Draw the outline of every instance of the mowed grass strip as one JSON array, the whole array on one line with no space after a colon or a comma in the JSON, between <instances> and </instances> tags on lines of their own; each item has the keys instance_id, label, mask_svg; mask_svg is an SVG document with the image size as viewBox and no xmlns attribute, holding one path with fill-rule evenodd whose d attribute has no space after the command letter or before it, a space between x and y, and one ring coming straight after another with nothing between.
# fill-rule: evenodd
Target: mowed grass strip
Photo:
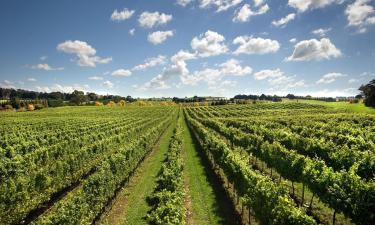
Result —
<instances>
[{"instance_id":1,"label":"mowed grass strip","mask_svg":"<svg viewBox=\"0 0 375 225\"><path fill-rule=\"evenodd\" d=\"M174 120L164 133L152 152L148 155L132 177L128 186L127 186L119 193L110 210L100 222L100 224L111 225L137 225L148 224L145 218L147 212L151 209L147 202L147 196L150 196L153 191L156 184L156 180L157 174L160 169L166 153L168 149L169 141L173 133L176 123Z\"/></svg>"},{"instance_id":2,"label":"mowed grass strip","mask_svg":"<svg viewBox=\"0 0 375 225\"><path fill-rule=\"evenodd\" d=\"M189 212L187 224L206 225L224 224L226 225L235 224L235 216L232 204L227 198L222 188L220 183L215 180L213 171L209 167L208 163L204 159L201 154L197 153L200 151L198 143L195 142L184 119L180 120L182 124L183 132L183 152L182 154L184 158L184 172L185 182L188 186L187 191L188 189L189 206L188 208Z\"/></svg>"}]
</instances>

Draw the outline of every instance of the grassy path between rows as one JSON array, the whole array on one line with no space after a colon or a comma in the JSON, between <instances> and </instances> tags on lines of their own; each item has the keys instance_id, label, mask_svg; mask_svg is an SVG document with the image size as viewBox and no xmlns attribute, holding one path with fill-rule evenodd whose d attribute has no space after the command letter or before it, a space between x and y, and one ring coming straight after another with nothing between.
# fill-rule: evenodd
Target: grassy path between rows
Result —
<instances>
[{"instance_id":1,"label":"grassy path between rows","mask_svg":"<svg viewBox=\"0 0 375 225\"><path fill-rule=\"evenodd\" d=\"M124 188L118 195L114 201L111 208L98 224L113 225L122 225L126 224L133 225L137 225L148 224L145 217L150 208L146 200L148 195L149 197L154 189L157 175L161 167L162 162L165 158L165 153L167 152L170 139L173 134L173 130L176 124L173 121L172 123L163 134L159 141L155 146L153 150L145 159L139 167L130 181L129 185Z\"/></svg>"},{"instance_id":2,"label":"grassy path between rows","mask_svg":"<svg viewBox=\"0 0 375 225\"><path fill-rule=\"evenodd\" d=\"M215 175L209 167L208 163L200 152L201 150L198 144L191 134L184 118L183 118L178 121L182 123L183 133L184 179L187 192L186 195L188 212L187 221L187 225L210 225L223 224L227 225L236 224L234 221L235 219L234 210L231 203L227 198L221 185L215 178ZM181 113L180 116L184 116Z\"/></svg>"}]
</instances>

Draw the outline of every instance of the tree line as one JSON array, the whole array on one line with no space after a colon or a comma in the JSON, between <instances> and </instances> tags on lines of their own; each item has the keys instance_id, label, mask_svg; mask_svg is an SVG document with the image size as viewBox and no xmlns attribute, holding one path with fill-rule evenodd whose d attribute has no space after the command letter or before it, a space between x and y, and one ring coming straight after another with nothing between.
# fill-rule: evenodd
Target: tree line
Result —
<instances>
[{"instance_id":1,"label":"tree line","mask_svg":"<svg viewBox=\"0 0 375 225\"><path fill-rule=\"evenodd\" d=\"M0 99L4 99L0 103L0 107L7 107L11 106L17 109L24 107L28 104L34 104L40 107L54 107L72 105L86 105L95 104L95 100L96 101L107 103L111 101L117 103L123 100L127 102L133 102L137 100L129 96L124 97L117 95L99 95L95 93L91 92L83 93L85 92L76 90L71 93L55 92L45 93L47 92L40 92L18 89L0 88Z\"/></svg>"}]
</instances>

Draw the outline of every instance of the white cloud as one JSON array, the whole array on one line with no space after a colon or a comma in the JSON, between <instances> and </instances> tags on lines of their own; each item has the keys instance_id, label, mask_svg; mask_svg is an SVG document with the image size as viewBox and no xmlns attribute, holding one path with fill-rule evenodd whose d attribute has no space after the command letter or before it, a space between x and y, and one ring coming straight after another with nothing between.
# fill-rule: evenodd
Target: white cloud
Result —
<instances>
[{"instance_id":1,"label":"white cloud","mask_svg":"<svg viewBox=\"0 0 375 225\"><path fill-rule=\"evenodd\" d=\"M374 17L370 17L366 19L366 24L372 25L375 24L375 15Z\"/></svg>"},{"instance_id":2,"label":"white cloud","mask_svg":"<svg viewBox=\"0 0 375 225\"><path fill-rule=\"evenodd\" d=\"M236 11L235 16L232 20L234 22L248 22L250 19L250 17L264 14L269 10L269 6L266 4L261 7L258 11L252 11L249 4L244 4L240 9Z\"/></svg>"},{"instance_id":3,"label":"white cloud","mask_svg":"<svg viewBox=\"0 0 375 225\"><path fill-rule=\"evenodd\" d=\"M357 0L353 3L348 5L345 11L346 16L347 14L348 26L352 26L357 27L359 32L362 33L366 32L367 28L365 26L375 24L375 17L370 17L370 14L371 15L375 12L373 6L366 4L370 2L370 0L369 0Z\"/></svg>"},{"instance_id":4,"label":"white cloud","mask_svg":"<svg viewBox=\"0 0 375 225\"><path fill-rule=\"evenodd\" d=\"M183 61L194 59L196 59L196 54L192 53L182 50L180 50L180 51L171 57L171 61L176 64L177 63Z\"/></svg>"},{"instance_id":5,"label":"white cloud","mask_svg":"<svg viewBox=\"0 0 375 225\"><path fill-rule=\"evenodd\" d=\"M138 21L141 27L150 28L160 25L165 24L172 20L172 15L157 12L151 12L145 11L147 12L143 12L139 17Z\"/></svg>"},{"instance_id":6,"label":"white cloud","mask_svg":"<svg viewBox=\"0 0 375 225\"><path fill-rule=\"evenodd\" d=\"M341 77L345 77L347 75L340 73L328 73L324 75L323 74L322 78L317 81L316 84L328 84L333 82L337 80L336 79Z\"/></svg>"},{"instance_id":7,"label":"white cloud","mask_svg":"<svg viewBox=\"0 0 375 225\"><path fill-rule=\"evenodd\" d=\"M225 62L219 65L218 64L218 68L206 68L200 71L196 71L192 74L184 74L181 78L182 83L186 85L195 85L202 81L206 82L210 86L216 85L220 81L226 76L241 76L250 75L252 72L252 68L248 66L241 66L239 61L235 59L230 59Z\"/></svg>"},{"instance_id":8,"label":"white cloud","mask_svg":"<svg viewBox=\"0 0 375 225\"><path fill-rule=\"evenodd\" d=\"M157 31L152 33L148 35L148 41L155 45L161 44L163 42L169 37L172 37L174 35L173 31L169 30L167 31Z\"/></svg>"},{"instance_id":9,"label":"white cloud","mask_svg":"<svg viewBox=\"0 0 375 225\"><path fill-rule=\"evenodd\" d=\"M177 4L183 6L184 7L191 3L192 2L194 1L192 0L177 0Z\"/></svg>"},{"instance_id":10,"label":"white cloud","mask_svg":"<svg viewBox=\"0 0 375 225\"><path fill-rule=\"evenodd\" d=\"M174 64L168 67L163 69L162 73L157 75L148 82L143 85L138 89L143 90L157 89L155 90L167 89L171 87L167 84L167 81L173 77L182 76L186 76L189 72L184 61L179 61Z\"/></svg>"},{"instance_id":11,"label":"white cloud","mask_svg":"<svg viewBox=\"0 0 375 225\"><path fill-rule=\"evenodd\" d=\"M272 22L273 25L279 27L284 27L291 21L295 19L296 14L295 13L291 13L286 16L276 21L275 20L273 21Z\"/></svg>"},{"instance_id":12,"label":"white cloud","mask_svg":"<svg viewBox=\"0 0 375 225\"><path fill-rule=\"evenodd\" d=\"M123 69L119 69L114 71L111 73L112 76L116 76L125 77L131 76L132 72L129 70Z\"/></svg>"},{"instance_id":13,"label":"white cloud","mask_svg":"<svg viewBox=\"0 0 375 225\"><path fill-rule=\"evenodd\" d=\"M257 7L261 5L262 3L263 5L264 0L254 0L254 5Z\"/></svg>"},{"instance_id":14,"label":"white cloud","mask_svg":"<svg viewBox=\"0 0 375 225\"><path fill-rule=\"evenodd\" d=\"M107 80L108 81L104 81L102 85L105 87L109 88L113 88L114 84L112 82Z\"/></svg>"},{"instance_id":15,"label":"white cloud","mask_svg":"<svg viewBox=\"0 0 375 225\"><path fill-rule=\"evenodd\" d=\"M254 79L257 80L267 80L267 81L274 89L281 90L286 90L292 88L306 87L304 80L296 80L296 76L294 75L290 75L292 76L285 75L285 73L278 68L279 69L271 70L262 70L254 74Z\"/></svg>"},{"instance_id":16,"label":"white cloud","mask_svg":"<svg viewBox=\"0 0 375 225\"><path fill-rule=\"evenodd\" d=\"M240 46L234 51L234 54L238 55L239 54L261 54L274 53L278 51L280 47L280 45L278 41L269 39L258 38L254 38L251 36L240 36L238 37L237 37L233 40L233 44L236 44Z\"/></svg>"},{"instance_id":17,"label":"white cloud","mask_svg":"<svg viewBox=\"0 0 375 225\"><path fill-rule=\"evenodd\" d=\"M349 79L348 82L349 83L356 83L360 81L357 79L351 78L353 79Z\"/></svg>"},{"instance_id":18,"label":"white cloud","mask_svg":"<svg viewBox=\"0 0 375 225\"><path fill-rule=\"evenodd\" d=\"M293 38L289 40L290 43L294 43L298 40L295 38Z\"/></svg>"},{"instance_id":19,"label":"white cloud","mask_svg":"<svg viewBox=\"0 0 375 225\"><path fill-rule=\"evenodd\" d=\"M303 61L318 60L336 58L341 56L342 55L340 50L336 48L337 47L333 44L331 42L328 38L322 38L320 41L315 39L305 40L298 42L294 47L294 51L292 55L287 58L286 57L286 61Z\"/></svg>"},{"instance_id":20,"label":"white cloud","mask_svg":"<svg viewBox=\"0 0 375 225\"><path fill-rule=\"evenodd\" d=\"M132 68L132 70L138 71L139 70L146 70L148 68L153 67L159 65L165 64L166 58L166 57L162 55L157 55L159 56L146 59L143 64L140 64Z\"/></svg>"},{"instance_id":21,"label":"white cloud","mask_svg":"<svg viewBox=\"0 0 375 225\"><path fill-rule=\"evenodd\" d=\"M28 78L27 81L34 82L38 81L34 78Z\"/></svg>"},{"instance_id":22,"label":"white cloud","mask_svg":"<svg viewBox=\"0 0 375 225\"><path fill-rule=\"evenodd\" d=\"M66 85L55 84L51 86L36 86L37 91L42 92L56 92L71 93L75 90L83 91L84 92L88 92L89 86L87 85L78 85L80 84Z\"/></svg>"},{"instance_id":23,"label":"white cloud","mask_svg":"<svg viewBox=\"0 0 375 225\"><path fill-rule=\"evenodd\" d=\"M215 7L217 12L225 11L232 7L233 7L241 3L244 0L200 0L200 8L204 8Z\"/></svg>"},{"instance_id":24,"label":"white cloud","mask_svg":"<svg viewBox=\"0 0 375 225\"><path fill-rule=\"evenodd\" d=\"M191 42L191 46L193 50L196 50L201 57L206 57L218 55L225 53L229 50L228 49L224 42L225 40L224 36L216 32L209 30L203 34L202 34L198 37L194 37Z\"/></svg>"},{"instance_id":25,"label":"white cloud","mask_svg":"<svg viewBox=\"0 0 375 225\"><path fill-rule=\"evenodd\" d=\"M16 89L15 84L14 86L14 82L7 80L2 81L4 82L0 82L0 87L4 88L15 89Z\"/></svg>"},{"instance_id":26,"label":"white cloud","mask_svg":"<svg viewBox=\"0 0 375 225\"><path fill-rule=\"evenodd\" d=\"M126 20L130 18L131 18L135 11L133 10L129 10L126 8L125 8L121 11L117 11L117 9L112 13L111 18L112 21L121 21Z\"/></svg>"},{"instance_id":27,"label":"white cloud","mask_svg":"<svg viewBox=\"0 0 375 225\"><path fill-rule=\"evenodd\" d=\"M106 64L113 60L112 59L111 57L106 58L102 58L98 56L96 56L96 50L91 46L85 42L77 40L73 41L69 40L62 43L61 43L57 46L57 50L66 53L71 54L75 54L78 58L78 65L83 66L91 67L95 67L97 63L100 64Z\"/></svg>"},{"instance_id":28,"label":"white cloud","mask_svg":"<svg viewBox=\"0 0 375 225\"><path fill-rule=\"evenodd\" d=\"M41 61L45 61L48 57L49 56L41 56L40 59Z\"/></svg>"},{"instance_id":29,"label":"white cloud","mask_svg":"<svg viewBox=\"0 0 375 225\"><path fill-rule=\"evenodd\" d=\"M326 35L330 30L331 32L331 28L324 28L326 29L322 28L318 28L320 29L313 30L311 33L319 36L322 37L326 36Z\"/></svg>"},{"instance_id":30,"label":"white cloud","mask_svg":"<svg viewBox=\"0 0 375 225\"><path fill-rule=\"evenodd\" d=\"M335 3L336 4L340 4L344 2L346 0L289 0L288 3L288 5L292 7L297 9L299 12L303 12L307 10L312 9L323 8L327 6Z\"/></svg>"},{"instance_id":31,"label":"white cloud","mask_svg":"<svg viewBox=\"0 0 375 225\"><path fill-rule=\"evenodd\" d=\"M92 76L87 78L90 80L103 80L103 77L99 76Z\"/></svg>"},{"instance_id":32,"label":"white cloud","mask_svg":"<svg viewBox=\"0 0 375 225\"><path fill-rule=\"evenodd\" d=\"M275 69L277 70L262 70L254 74L254 78L257 80L261 80L271 78L275 78L283 76L284 73L279 69Z\"/></svg>"},{"instance_id":33,"label":"white cloud","mask_svg":"<svg viewBox=\"0 0 375 225\"><path fill-rule=\"evenodd\" d=\"M39 64L31 66L32 69L38 69L48 71L53 71L64 70L64 68L62 67L54 68L45 63L41 64Z\"/></svg>"},{"instance_id":34,"label":"white cloud","mask_svg":"<svg viewBox=\"0 0 375 225\"><path fill-rule=\"evenodd\" d=\"M135 32L135 29L133 28L129 30L129 34L132 36L134 36Z\"/></svg>"},{"instance_id":35,"label":"white cloud","mask_svg":"<svg viewBox=\"0 0 375 225\"><path fill-rule=\"evenodd\" d=\"M219 65L220 69L221 67L220 73L225 75L242 76L248 75L252 73L252 68L248 66L243 67L241 66L239 61L235 59L230 59L225 62Z\"/></svg>"}]
</instances>

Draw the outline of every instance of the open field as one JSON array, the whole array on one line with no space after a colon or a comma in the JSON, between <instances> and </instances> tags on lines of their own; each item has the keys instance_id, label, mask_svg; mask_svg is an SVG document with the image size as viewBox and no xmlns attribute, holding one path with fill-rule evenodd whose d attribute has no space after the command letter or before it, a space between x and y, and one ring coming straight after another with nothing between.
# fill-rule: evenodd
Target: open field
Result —
<instances>
[{"instance_id":1,"label":"open field","mask_svg":"<svg viewBox=\"0 0 375 225\"><path fill-rule=\"evenodd\" d=\"M178 106L112 107L73 107L51 108L38 111L21 113L7 112L1 114L0 129L0 178L0 224L324 224L375 224L375 218L375 151L375 117L373 109L368 109L356 104L303 101L278 102L241 105L184 107Z\"/></svg>"}]
</instances>

